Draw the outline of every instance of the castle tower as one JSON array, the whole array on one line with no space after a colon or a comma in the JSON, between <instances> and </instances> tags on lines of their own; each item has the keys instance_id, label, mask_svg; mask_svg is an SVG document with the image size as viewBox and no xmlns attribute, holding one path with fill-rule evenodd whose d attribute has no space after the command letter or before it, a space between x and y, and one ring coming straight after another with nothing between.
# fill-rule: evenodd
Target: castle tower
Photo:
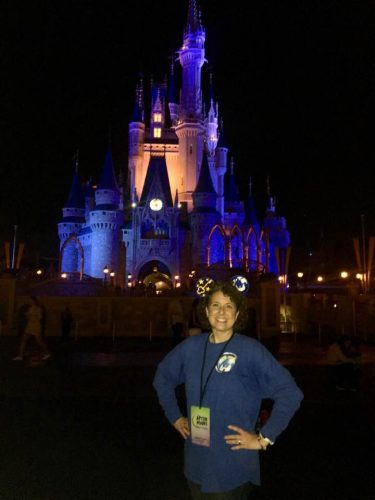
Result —
<instances>
[{"instance_id":1,"label":"castle tower","mask_svg":"<svg viewBox=\"0 0 375 500\"><path fill-rule=\"evenodd\" d=\"M79 272L80 268L80 260L79 251L75 240L67 241L73 236L77 236L81 229L85 221L85 201L83 192L79 177L78 166L76 162L76 169L74 173L72 182L68 198L63 210L63 218L58 224L58 233L60 241L60 250L63 249L60 266L61 272L74 273Z\"/></svg>"},{"instance_id":2,"label":"castle tower","mask_svg":"<svg viewBox=\"0 0 375 500\"><path fill-rule=\"evenodd\" d=\"M181 168L182 185L179 191L181 201L187 201L189 211L192 209L192 194L195 188L202 159L205 128L202 117L201 69L205 61L205 52L204 48L205 38L205 32L197 9L195 0L189 0L188 17L184 33L183 44L179 52L179 59L182 69L182 84L180 104L180 112L179 123L174 129L179 140L179 153Z\"/></svg>"},{"instance_id":3,"label":"castle tower","mask_svg":"<svg viewBox=\"0 0 375 500\"><path fill-rule=\"evenodd\" d=\"M271 194L269 177L267 177L267 198L266 215L263 222L264 229L268 232L269 244L269 252L268 271L273 273L276 275L283 272L279 267L276 256L276 250L277 248L281 258L282 260L285 251L290 243L290 235L286 225L286 220L284 217L276 215L276 207L275 198Z\"/></svg>"},{"instance_id":4,"label":"castle tower","mask_svg":"<svg viewBox=\"0 0 375 500\"><path fill-rule=\"evenodd\" d=\"M108 267L111 271L118 272L119 247L120 241L120 229L123 219L123 214L119 211L120 199L120 191L116 182L110 148L108 148L105 159L102 174L95 193L95 208L89 213L89 222L92 233L91 246L92 244L91 270L90 275L99 278L103 278L103 268Z\"/></svg>"}]
</instances>

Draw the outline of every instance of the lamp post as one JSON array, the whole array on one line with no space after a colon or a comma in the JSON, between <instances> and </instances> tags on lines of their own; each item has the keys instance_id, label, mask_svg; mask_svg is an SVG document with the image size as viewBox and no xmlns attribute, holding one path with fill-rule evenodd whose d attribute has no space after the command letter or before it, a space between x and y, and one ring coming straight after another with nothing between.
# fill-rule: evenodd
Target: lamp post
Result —
<instances>
[{"instance_id":1,"label":"lamp post","mask_svg":"<svg viewBox=\"0 0 375 500\"><path fill-rule=\"evenodd\" d=\"M105 283L103 284L107 284L108 277L109 271L108 265L107 267L106 265L103 269L104 278L103 282Z\"/></svg>"}]
</instances>

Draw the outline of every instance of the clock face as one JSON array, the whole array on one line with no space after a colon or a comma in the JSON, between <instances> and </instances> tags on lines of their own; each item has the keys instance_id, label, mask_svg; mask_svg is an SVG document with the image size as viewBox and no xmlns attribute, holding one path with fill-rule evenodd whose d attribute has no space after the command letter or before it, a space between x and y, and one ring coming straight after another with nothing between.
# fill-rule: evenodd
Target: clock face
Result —
<instances>
[{"instance_id":1,"label":"clock face","mask_svg":"<svg viewBox=\"0 0 375 500\"><path fill-rule=\"evenodd\" d=\"M152 211L158 211L162 209L163 205L163 204L162 200L158 199L159 198L155 198L151 200L149 205Z\"/></svg>"}]
</instances>

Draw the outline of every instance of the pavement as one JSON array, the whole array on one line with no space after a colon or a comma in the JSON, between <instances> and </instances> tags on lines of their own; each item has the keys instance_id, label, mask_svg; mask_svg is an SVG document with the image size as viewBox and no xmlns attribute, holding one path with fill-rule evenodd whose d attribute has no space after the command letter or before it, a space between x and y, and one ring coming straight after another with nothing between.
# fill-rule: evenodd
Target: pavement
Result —
<instances>
[{"instance_id":1,"label":"pavement","mask_svg":"<svg viewBox=\"0 0 375 500\"><path fill-rule=\"evenodd\" d=\"M57 337L46 338L52 354L51 359L42 363L31 349L26 363L12 361L17 341L15 337L0 337L0 500L189 500L189 496L182 470L183 442L163 416L152 387L152 380L157 363L172 347L170 339L126 338L88 338L63 342ZM375 345L362 344L362 378L359 392L337 391L328 386L325 363L326 343L321 344L313 337L283 336L276 356L292 373L305 395L302 405L290 424L271 449L261 455L262 485L255 493L256 500L375 500L375 483L372 459L375 455Z\"/></svg>"}]
</instances>

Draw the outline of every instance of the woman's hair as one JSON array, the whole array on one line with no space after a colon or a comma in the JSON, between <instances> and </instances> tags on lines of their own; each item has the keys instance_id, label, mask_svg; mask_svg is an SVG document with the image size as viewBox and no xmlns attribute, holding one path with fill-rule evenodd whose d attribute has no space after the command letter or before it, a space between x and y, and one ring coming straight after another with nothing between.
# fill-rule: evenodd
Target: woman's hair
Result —
<instances>
[{"instance_id":1,"label":"woman's hair","mask_svg":"<svg viewBox=\"0 0 375 500\"><path fill-rule=\"evenodd\" d=\"M223 283L216 283L206 294L201 300L197 309L199 320L199 322L203 329L210 330L211 326L207 317L206 310L211 302L213 294L220 291L232 301L236 306L237 310L239 313L233 327L234 331L242 331L246 327L248 319L248 306L245 295L238 291L236 287L230 282L225 282Z\"/></svg>"}]
</instances>

